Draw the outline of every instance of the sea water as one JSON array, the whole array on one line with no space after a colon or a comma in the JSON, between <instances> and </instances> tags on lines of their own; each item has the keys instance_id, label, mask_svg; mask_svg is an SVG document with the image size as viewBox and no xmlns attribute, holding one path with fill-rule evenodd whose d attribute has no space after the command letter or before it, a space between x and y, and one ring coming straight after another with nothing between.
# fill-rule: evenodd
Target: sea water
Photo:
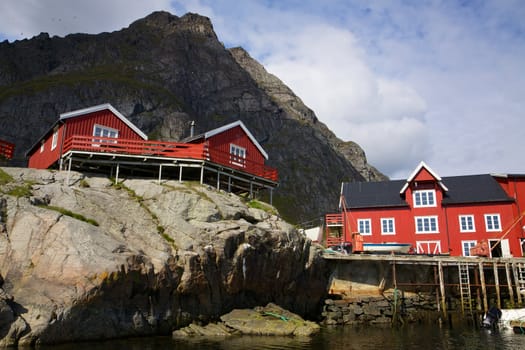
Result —
<instances>
[{"instance_id":1,"label":"sea water","mask_svg":"<svg viewBox=\"0 0 525 350\"><path fill-rule=\"evenodd\" d=\"M341 326L330 328L323 328L319 334L311 338L243 336L223 338L192 338L180 340L169 337L155 337L83 343L67 344L52 346L42 346L37 348L51 350L112 350L119 349L142 350L192 350L197 349L210 350L215 349L234 350L247 349L251 350L288 349L307 350L311 349L342 350L460 350L525 350L525 334L516 334L510 329L491 330L481 329L470 326L462 326L453 328L436 325L407 325L400 328L369 326L352 327L348 326Z\"/></svg>"}]
</instances>

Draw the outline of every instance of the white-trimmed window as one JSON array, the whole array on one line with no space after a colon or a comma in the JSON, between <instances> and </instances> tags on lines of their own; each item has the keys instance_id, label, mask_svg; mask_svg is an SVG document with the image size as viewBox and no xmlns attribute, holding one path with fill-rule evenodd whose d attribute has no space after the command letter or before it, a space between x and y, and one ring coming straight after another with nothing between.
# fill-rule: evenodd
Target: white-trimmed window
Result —
<instances>
[{"instance_id":1,"label":"white-trimmed window","mask_svg":"<svg viewBox=\"0 0 525 350\"><path fill-rule=\"evenodd\" d=\"M499 214L486 214L484 215L485 219L486 231L490 232L491 231L501 231L500 216Z\"/></svg>"},{"instance_id":2,"label":"white-trimmed window","mask_svg":"<svg viewBox=\"0 0 525 350\"><path fill-rule=\"evenodd\" d=\"M96 124L95 123L93 130L93 136L95 136L107 138L118 138L118 130L104 126ZM116 143L116 139L115 141L104 140L98 139L93 139L93 142L101 143L102 142L109 142Z\"/></svg>"},{"instance_id":3,"label":"white-trimmed window","mask_svg":"<svg viewBox=\"0 0 525 350\"><path fill-rule=\"evenodd\" d=\"M238 166L245 167L246 149L242 147L238 146L234 144L230 144L230 159L231 163Z\"/></svg>"},{"instance_id":4,"label":"white-trimmed window","mask_svg":"<svg viewBox=\"0 0 525 350\"><path fill-rule=\"evenodd\" d=\"M40 153L43 153L45 149L45 142L43 139L41 142L40 149Z\"/></svg>"},{"instance_id":5,"label":"white-trimmed window","mask_svg":"<svg viewBox=\"0 0 525 350\"><path fill-rule=\"evenodd\" d=\"M477 243L477 241L475 240L469 240L467 241L461 241L462 247L462 252L463 256L470 256L470 249L474 247Z\"/></svg>"},{"instance_id":6,"label":"white-trimmed window","mask_svg":"<svg viewBox=\"0 0 525 350\"><path fill-rule=\"evenodd\" d=\"M474 216L472 215L460 215L459 218L460 232L475 232Z\"/></svg>"},{"instance_id":7,"label":"white-trimmed window","mask_svg":"<svg viewBox=\"0 0 525 350\"><path fill-rule=\"evenodd\" d=\"M414 207L435 207L436 205L435 194L435 190L418 190L413 192L413 197Z\"/></svg>"},{"instance_id":8,"label":"white-trimmed window","mask_svg":"<svg viewBox=\"0 0 525 350\"><path fill-rule=\"evenodd\" d=\"M437 216L423 216L419 217L415 217L416 233L438 233L439 231L438 224L438 220Z\"/></svg>"},{"instance_id":9,"label":"white-trimmed window","mask_svg":"<svg viewBox=\"0 0 525 350\"><path fill-rule=\"evenodd\" d=\"M358 219L357 222L358 230L361 235L372 235L371 226L371 219Z\"/></svg>"},{"instance_id":10,"label":"white-trimmed window","mask_svg":"<svg viewBox=\"0 0 525 350\"><path fill-rule=\"evenodd\" d=\"M57 147L58 139L58 129L55 129L52 136L51 150L53 150Z\"/></svg>"},{"instance_id":11,"label":"white-trimmed window","mask_svg":"<svg viewBox=\"0 0 525 350\"><path fill-rule=\"evenodd\" d=\"M395 219L393 218L382 218L381 221L381 234L384 235L395 235Z\"/></svg>"}]
</instances>

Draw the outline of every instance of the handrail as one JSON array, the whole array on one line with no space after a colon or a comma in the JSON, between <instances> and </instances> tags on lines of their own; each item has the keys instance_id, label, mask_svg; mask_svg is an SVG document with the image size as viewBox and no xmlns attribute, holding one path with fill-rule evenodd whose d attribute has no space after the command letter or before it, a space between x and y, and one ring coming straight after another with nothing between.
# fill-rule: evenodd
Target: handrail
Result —
<instances>
[{"instance_id":1,"label":"handrail","mask_svg":"<svg viewBox=\"0 0 525 350\"><path fill-rule=\"evenodd\" d=\"M109 153L165 157L174 158L203 160L222 165L260 177L274 181L278 181L278 174L276 169L256 162L245 159L233 159L231 154L217 150L211 150L204 144L199 144L181 143L165 141L155 141L135 140L94 136L82 136L74 135L66 140L64 144L63 153L74 150L81 151L103 153Z\"/></svg>"},{"instance_id":2,"label":"handrail","mask_svg":"<svg viewBox=\"0 0 525 350\"><path fill-rule=\"evenodd\" d=\"M6 141L0 140L0 157L3 157L7 159L12 159L14 153L15 145L11 143Z\"/></svg>"}]
</instances>

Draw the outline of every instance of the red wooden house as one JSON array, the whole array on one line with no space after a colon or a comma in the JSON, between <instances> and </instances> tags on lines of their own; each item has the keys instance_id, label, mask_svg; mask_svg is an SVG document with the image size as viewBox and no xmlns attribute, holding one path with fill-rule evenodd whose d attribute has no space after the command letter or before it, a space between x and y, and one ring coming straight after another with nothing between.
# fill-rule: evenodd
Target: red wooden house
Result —
<instances>
[{"instance_id":1,"label":"red wooden house","mask_svg":"<svg viewBox=\"0 0 525 350\"><path fill-rule=\"evenodd\" d=\"M340 206L344 209L340 215L327 216L327 223L332 226L328 233L340 232L339 240L351 242L353 232L359 232L359 237L369 243L410 243L417 254L449 254L453 256L469 256L473 247L480 242L487 242L489 247L488 256L519 257L524 255L525 241L522 212L525 208L525 175L476 175L445 177L442 178L422 161L406 180L399 180L379 182L364 182L342 183Z\"/></svg>"},{"instance_id":2,"label":"red wooden house","mask_svg":"<svg viewBox=\"0 0 525 350\"><path fill-rule=\"evenodd\" d=\"M277 171L265 165L268 156L241 120L190 138L183 142L149 141L144 133L108 103L62 114L59 119L27 153L29 160L29 167L42 169L55 167L61 169L74 167L91 171L109 169L116 178L123 172L135 174L158 174L158 178L165 177L176 177L181 181L185 179L200 179L201 183L213 181L218 187L232 190L253 192L262 189L274 189L277 185Z\"/></svg>"}]
</instances>

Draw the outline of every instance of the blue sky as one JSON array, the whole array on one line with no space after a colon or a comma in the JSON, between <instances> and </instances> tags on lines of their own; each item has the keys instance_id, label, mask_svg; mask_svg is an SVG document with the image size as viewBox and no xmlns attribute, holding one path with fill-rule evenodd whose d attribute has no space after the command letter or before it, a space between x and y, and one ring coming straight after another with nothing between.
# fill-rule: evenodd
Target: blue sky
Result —
<instances>
[{"instance_id":1,"label":"blue sky","mask_svg":"<svg viewBox=\"0 0 525 350\"><path fill-rule=\"evenodd\" d=\"M468 1L396 0L255 1L202 0L180 1L158 0L98 0L82 1L60 0L3 0L0 4L0 40L18 40L31 37L42 32L62 36L76 32L93 33L118 30L156 10L165 10L177 15L193 12L210 17L219 38L228 47L241 46L292 89L338 137L346 141L355 141L363 147L370 163L392 178L407 178L422 159L441 176L489 173L525 173L525 0Z\"/></svg>"}]
</instances>

